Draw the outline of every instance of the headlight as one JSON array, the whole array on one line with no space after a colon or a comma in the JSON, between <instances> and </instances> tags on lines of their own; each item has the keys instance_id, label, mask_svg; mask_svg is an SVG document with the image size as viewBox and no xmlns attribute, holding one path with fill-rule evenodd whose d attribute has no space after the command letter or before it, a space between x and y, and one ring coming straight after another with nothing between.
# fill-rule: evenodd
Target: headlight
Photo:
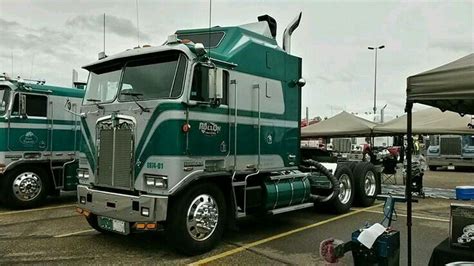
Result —
<instances>
[{"instance_id":1,"label":"headlight","mask_svg":"<svg viewBox=\"0 0 474 266\"><path fill-rule=\"evenodd\" d=\"M89 179L90 176L88 170L86 169L81 168L77 169L77 175L79 179Z\"/></svg>"},{"instance_id":2,"label":"headlight","mask_svg":"<svg viewBox=\"0 0 474 266\"><path fill-rule=\"evenodd\" d=\"M144 176L146 181L146 185L148 186L152 186L157 188L166 189L168 186L167 182L167 178L166 176L154 175L149 174L145 174Z\"/></svg>"}]
</instances>

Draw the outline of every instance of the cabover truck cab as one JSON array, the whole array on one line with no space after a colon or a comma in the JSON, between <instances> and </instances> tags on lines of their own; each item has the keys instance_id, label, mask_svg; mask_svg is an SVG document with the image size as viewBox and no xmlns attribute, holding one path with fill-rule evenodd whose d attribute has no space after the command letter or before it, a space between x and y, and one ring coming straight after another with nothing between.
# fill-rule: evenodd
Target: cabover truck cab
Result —
<instances>
[{"instance_id":1,"label":"cabover truck cab","mask_svg":"<svg viewBox=\"0 0 474 266\"><path fill-rule=\"evenodd\" d=\"M435 171L439 167L447 166L448 168L461 167L474 167L474 136L468 135L440 135L436 136L430 136L430 144L427 150L427 164L430 170Z\"/></svg>"},{"instance_id":2,"label":"cabover truck cab","mask_svg":"<svg viewBox=\"0 0 474 266\"><path fill-rule=\"evenodd\" d=\"M40 205L48 195L58 195L60 190L75 190L77 183L76 171L78 163L77 158L80 140L80 121L72 112L78 112L84 91L76 88L68 88L46 85L42 82L29 83L22 80L13 80L1 75L0 80L0 200L4 202L7 207L18 208L28 208Z\"/></svg>"},{"instance_id":3,"label":"cabover truck cab","mask_svg":"<svg viewBox=\"0 0 474 266\"><path fill-rule=\"evenodd\" d=\"M219 241L225 225L234 219L257 213L275 214L313 206L315 199L335 198L340 185L332 177L332 192L322 196L314 195L311 185L311 174L301 171L300 144L301 88L305 83L301 76L301 58L289 54L291 34L300 22L301 14L285 29L283 50L276 42L276 21L267 15L259 17L259 22L238 26L176 31L163 46L137 48L104 58L84 67L90 74L81 110L82 133L85 140L81 149L78 194L78 211L84 215L91 226L99 231L111 231L123 234L140 231L165 229L170 243L180 251L189 254L201 253L210 249ZM321 165L306 167L311 171Z\"/></svg>"}]
</instances>

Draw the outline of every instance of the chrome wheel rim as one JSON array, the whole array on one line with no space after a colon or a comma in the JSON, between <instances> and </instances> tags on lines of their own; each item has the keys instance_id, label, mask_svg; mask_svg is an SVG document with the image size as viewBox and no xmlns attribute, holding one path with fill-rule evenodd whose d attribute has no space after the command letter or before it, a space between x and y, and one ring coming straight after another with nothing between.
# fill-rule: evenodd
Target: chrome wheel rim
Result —
<instances>
[{"instance_id":1,"label":"chrome wheel rim","mask_svg":"<svg viewBox=\"0 0 474 266\"><path fill-rule=\"evenodd\" d=\"M372 171L368 171L365 176L365 192L367 196L374 196L376 191L376 184L375 175Z\"/></svg>"},{"instance_id":2,"label":"chrome wheel rim","mask_svg":"<svg viewBox=\"0 0 474 266\"><path fill-rule=\"evenodd\" d=\"M352 192L352 188L350 178L347 174L342 174L339 179L340 185L340 189L338 197L339 197L339 201L343 204L347 204L349 201L351 197Z\"/></svg>"},{"instance_id":3,"label":"chrome wheel rim","mask_svg":"<svg viewBox=\"0 0 474 266\"><path fill-rule=\"evenodd\" d=\"M40 177L36 174L32 172L24 172L17 176L13 181L12 187L13 193L18 200L25 201L29 201L33 200L38 197L42 189L42 183Z\"/></svg>"},{"instance_id":4,"label":"chrome wheel rim","mask_svg":"<svg viewBox=\"0 0 474 266\"><path fill-rule=\"evenodd\" d=\"M218 207L216 202L213 197L207 194L201 194L196 197L191 203L188 209L186 221L187 228L188 232L193 239L199 241L203 241L209 238L213 233L217 227L218 223Z\"/></svg>"}]
</instances>

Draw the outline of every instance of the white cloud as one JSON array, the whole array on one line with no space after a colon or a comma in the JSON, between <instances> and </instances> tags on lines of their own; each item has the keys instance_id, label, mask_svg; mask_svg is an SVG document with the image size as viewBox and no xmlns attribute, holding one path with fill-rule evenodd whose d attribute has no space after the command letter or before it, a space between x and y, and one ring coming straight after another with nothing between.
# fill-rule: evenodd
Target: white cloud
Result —
<instances>
[{"instance_id":1,"label":"white cloud","mask_svg":"<svg viewBox=\"0 0 474 266\"><path fill-rule=\"evenodd\" d=\"M372 111L373 100L374 54L366 46L385 44L386 48L380 51L378 61L377 96L378 110L387 102L386 114L402 114L405 101L406 77L438 66L473 52L473 1L399 1L273 1L269 0L253 1L215 1L213 3L212 25L237 25L256 21L257 16L265 13L274 17L278 23L277 41L281 44L282 31L299 11L303 11L302 22L293 35L292 52L303 58L303 75L308 84L303 88L303 107L310 106L310 116L328 116L344 109L350 112ZM14 55L14 68L17 73L28 76L34 60L33 75L61 85L69 85L72 68L78 68L95 60L98 52L102 50L102 13L107 15L106 50L108 55L136 46L136 16L135 1L119 0L115 1L71 0L56 1L50 0L28 2L9 0L0 0L0 71L10 71L12 51ZM141 42L159 46L168 35L179 29L208 27L209 1L190 1L139 0ZM86 79L87 72L81 71L81 78Z\"/></svg>"}]
</instances>

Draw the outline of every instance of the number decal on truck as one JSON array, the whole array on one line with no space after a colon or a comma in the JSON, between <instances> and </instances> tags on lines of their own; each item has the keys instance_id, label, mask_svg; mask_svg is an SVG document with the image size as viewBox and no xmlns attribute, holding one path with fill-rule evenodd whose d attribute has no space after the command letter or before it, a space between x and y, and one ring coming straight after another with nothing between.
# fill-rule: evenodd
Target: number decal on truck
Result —
<instances>
[{"instance_id":1,"label":"number decal on truck","mask_svg":"<svg viewBox=\"0 0 474 266\"><path fill-rule=\"evenodd\" d=\"M151 169L164 169L164 164L159 162L147 162L146 164L146 168Z\"/></svg>"}]
</instances>

